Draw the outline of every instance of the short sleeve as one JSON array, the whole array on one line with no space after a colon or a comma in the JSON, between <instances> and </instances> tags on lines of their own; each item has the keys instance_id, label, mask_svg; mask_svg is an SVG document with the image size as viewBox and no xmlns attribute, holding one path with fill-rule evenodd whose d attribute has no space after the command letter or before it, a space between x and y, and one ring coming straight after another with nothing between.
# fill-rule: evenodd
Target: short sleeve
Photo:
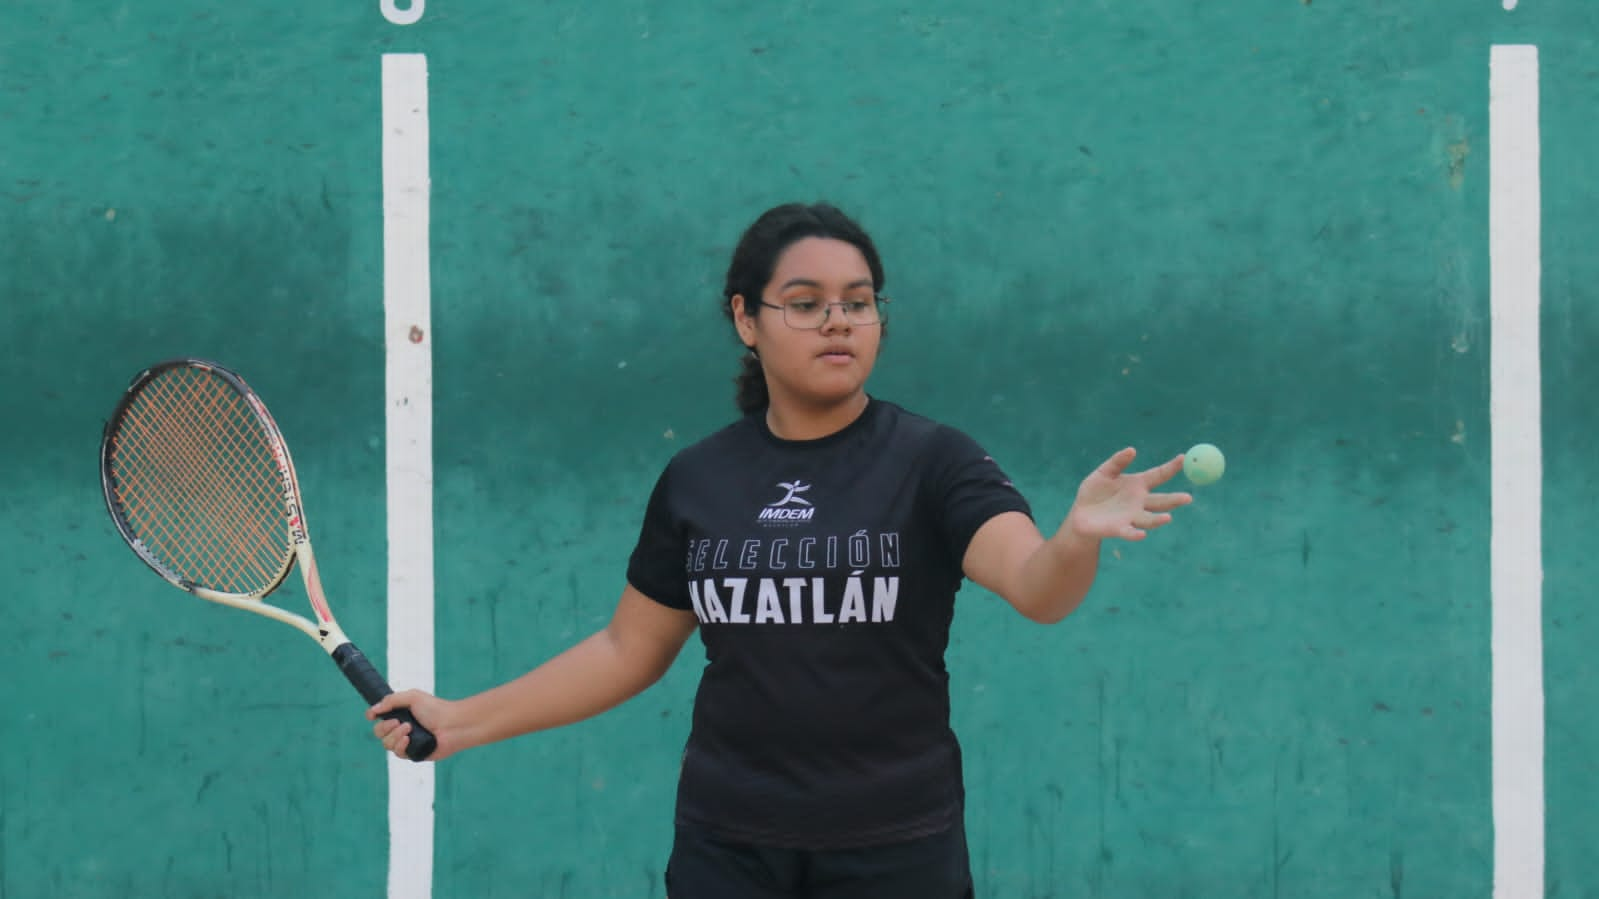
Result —
<instances>
[{"instance_id":1,"label":"short sleeve","mask_svg":"<svg viewBox=\"0 0 1599 899\"><path fill-rule=\"evenodd\" d=\"M648 502L637 542L630 557L627 572L627 582L643 594L668 607L685 610L692 609L685 576L685 556L687 548L672 508L670 489L672 468L669 464L657 481Z\"/></svg>"},{"instance_id":2,"label":"short sleeve","mask_svg":"<svg viewBox=\"0 0 1599 899\"><path fill-rule=\"evenodd\" d=\"M953 559L959 564L976 532L993 517L1006 512L1016 511L1032 517L1030 506L995 460L973 439L957 429L941 425L936 432L926 460L929 471L929 499L939 518L942 533Z\"/></svg>"}]
</instances>

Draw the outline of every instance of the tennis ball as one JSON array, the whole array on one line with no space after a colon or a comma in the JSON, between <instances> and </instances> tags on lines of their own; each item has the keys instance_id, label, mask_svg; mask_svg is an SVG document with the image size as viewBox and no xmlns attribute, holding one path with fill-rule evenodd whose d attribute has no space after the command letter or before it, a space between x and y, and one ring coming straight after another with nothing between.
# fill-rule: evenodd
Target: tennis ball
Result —
<instances>
[{"instance_id":1,"label":"tennis ball","mask_svg":"<svg viewBox=\"0 0 1599 899\"><path fill-rule=\"evenodd\" d=\"M1221 478L1225 470L1225 459L1222 453L1216 446L1206 443L1200 443L1188 450L1183 461L1183 470L1188 479L1196 485L1203 486L1214 483Z\"/></svg>"}]
</instances>

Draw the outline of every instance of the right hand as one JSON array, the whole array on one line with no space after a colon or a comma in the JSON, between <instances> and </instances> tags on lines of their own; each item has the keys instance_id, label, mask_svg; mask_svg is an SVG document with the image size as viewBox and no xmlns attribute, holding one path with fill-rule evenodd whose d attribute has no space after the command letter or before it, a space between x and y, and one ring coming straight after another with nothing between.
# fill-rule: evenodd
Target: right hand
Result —
<instances>
[{"instance_id":1,"label":"right hand","mask_svg":"<svg viewBox=\"0 0 1599 899\"><path fill-rule=\"evenodd\" d=\"M406 759L405 750L409 742L411 724L380 718L382 714L400 708L408 708L416 721L433 733L437 742L436 749L425 761L439 761L455 753L460 748L453 721L456 704L420 690L406 690L391 694L366 710L366 717L375 722L373 732L387 750L399 758Z\"/></svg>"}]
</instances>

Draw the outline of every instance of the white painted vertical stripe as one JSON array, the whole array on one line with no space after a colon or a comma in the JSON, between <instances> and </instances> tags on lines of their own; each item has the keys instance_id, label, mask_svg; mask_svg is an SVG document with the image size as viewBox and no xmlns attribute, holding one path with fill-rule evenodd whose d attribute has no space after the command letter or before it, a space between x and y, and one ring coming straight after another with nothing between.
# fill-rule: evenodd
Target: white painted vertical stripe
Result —
<instances>
[{"instance_id":1,"label":"white painted vertical stripe","mask_svg":"<svg viewBox=\"0 0 1599 899\"><path fill-rule=\"evenodd\" d=\"M432 471L432 386L429 241L430 197L428 96L426 57L419 54L385 54L382 59L382 135L386 386L388 566L388 678L395 687L435 690ZM425 899L431 895L434 822L434 765L410 763L388 756L390 853L388 896L392 899Z\"/></svg>"},{"instance_id":2,"label":"white painted vertical stripe","mask_svg":"<svg viewBox=\"0 0 1599 899\"><path fill-rule=\"evenodd\" d=\"M1541 226L1538 50L1534 46L1502 45L1491 48L1489 113L1490 145L1491 386L1490 391L1492 499L1491 576L1492 604L1492 751L1495 899L1541 899L1545 894L1544 694L1543 690L1541 500L1542 484L1540 334Z\"/></svg>"}]
</instances>

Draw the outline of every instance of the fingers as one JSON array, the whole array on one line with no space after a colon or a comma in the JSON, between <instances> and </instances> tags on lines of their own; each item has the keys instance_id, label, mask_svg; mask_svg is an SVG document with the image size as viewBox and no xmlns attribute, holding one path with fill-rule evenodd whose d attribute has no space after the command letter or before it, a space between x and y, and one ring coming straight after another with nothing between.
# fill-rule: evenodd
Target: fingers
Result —
<instances>
[{"instance_id":1,"label":"fingers","mask_svg":"<svg viewBox=\"0 0 1599 899\"><path fill-rule=\"evenodd\" d=\"M416 690L406 690L390 694L371 706L367 711L366 715L369 720L373 720L384 714L399 708L408 708L413 706L424 694Z\"/></svg>"},{"instance_id":2,"label":"fingers","mask_svg":"<svg viewBox=\"0 0 1599 899\"><path fill-rule=\"evenodd\" d=\"M1145 512L1137 515L1132 522L1120 528L1116 536L1123 540L1134 542L1142 541L1147 537L1149 532L1164 526L1172 521L1172 515L1161 513L1157 514Z\"/></svg>"},{"instance_id":3,"label":"fingers","mask_svg":"<svg viewBox=\"0 0 1599 899\"><path fill-rule=\"evenodd\" d=\"M1172 515L1165 513L1159 513L1147 511L1134 516L1132 524L1134 528L1145 532L1159 528L1172 521Z\"/></svg>"},{"instance_id":4,"label":"fingers","mask_svg":"<svg viewBox=\"0 0 1599 899\"><path fill-rule=\"evenodd\" d=\"M1136 450L1131 447L1127 447L1114 454L1099 466L1098 473L1113 479L1121 476L1136 456Z\"/></svg>"},{"instance_id":5,"label":"fingers","mask_svg":"<svg viewBox=\"0 0 1599 899\"><path fill-rule=\"evenodd\" d=\"M1151 512L1168 512L1172 510L1191 503L1193 499L1191 494L1184 492L1178 493L1152 493L1147 496L1144 505L1145 510Z\"/></svg>"},{"instance_id":6,"label":"fingers","mask_svg":"<svg viewBox=\"0 0 1599 899\"><path fill-rule=\"evenodd\" d=\"M412 729L409 723L379 717L398 709L409 708L424 695L420 691L409 690L391 694L368 708L366 712L367 719L374 721L373 733L381 742L386 750L402 758L409 743L409 735Z\"/></svg>"},{"instance_id":7,"label":"fingers","mask_svg":"<svg viewBox=\"0 0 1599 899\"><path fill-rule=\"evenodd\" d=\"M1182 469L1184 461L1184 454L1178 455L1160 465L1140 473L1148 486L1153 487L1165 483L1178 474Z\"/></svg>"},{"instance_id":8,"label":"fingers","mask_svg":"<svg viewBox=\"0 0 1599 899\"><path fill-rule=\"evenodd\" d=\"M1135 475L1144 480L1147 486L1153 487L1166 482L1177 475L1183 469L1184 455L1178 454L1158 466L1139 472ZM1099 466L1096 473L1113 478L1121 477L1136 457L1136 448L1127 447L1116 453Z\"/></svg>"},{"instance_id":9,"label":"fingers","mask_svg":"<svg viewBox=\"0 0 1599 899\"><path fill-rule=\"evenodd\" d=\"M373 731L386 750L402 757L409 742L410 724L394 720L380 719L374 726Z\"/></svg>"},{"instance_id":10,"label":"fingers","mask_svg":"<svg viewBox=\"0 0 1599 899\"><path fill-rule=\"evenodd\" d=\"M1131 521L1123 525L1116 530L1115 536L1121 539L1131 541L1140 541L1146 538L1149 532L1160 528L1171 522L1174 518L1170 514L1144 511L1134 515Z\"/></svg>"}]
</instances>

